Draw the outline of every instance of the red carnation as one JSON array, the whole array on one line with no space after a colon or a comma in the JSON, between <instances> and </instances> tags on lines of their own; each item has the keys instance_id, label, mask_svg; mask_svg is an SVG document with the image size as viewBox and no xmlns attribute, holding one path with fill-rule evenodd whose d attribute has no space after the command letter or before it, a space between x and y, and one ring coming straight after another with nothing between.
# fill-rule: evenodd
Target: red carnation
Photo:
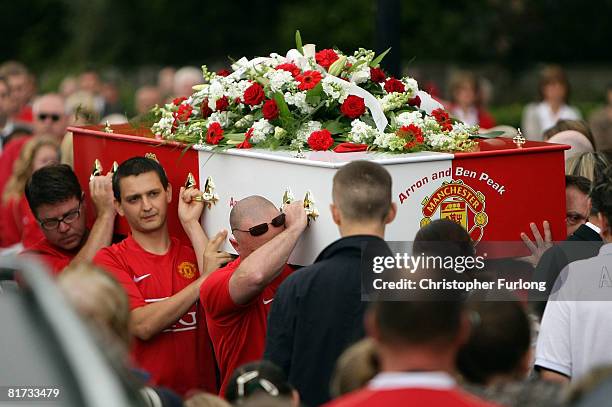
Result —
<instances>
[{"instance_id":1,"label":"red carnation","mask_svg":"<svg viewBox=\"0 0 612 407\"><path fill-rule=\"evenodd\" d=\"M244 103L248 105L255 106L259 104L264 100L265 96L262 86L257 83L253 83L250 87L246 89L243 95Z\"/></svg>"},{"instance_id":2,"label":"red carnation","mask_svg":"<svg viewBox=\"0 0 612 407\"><path fill-rule=\"evenodd\" d=\"M226 111L229 106L229 102L227 97L225 96L224 96L216 101L216 111Z\"/></svg>"},{"instance_id":3,"label":"red carnation","mask_svg":"<svg viewBox=\"0 0 612 407\"><path fill-rule=\"evenodd\" d=\"M402 94L405 90L404 84L399 80L395 78L391 77L386 80L384 87L385 91L389 93L397 92Z\"/></svg>"},{"instance_id":4,"label":"red carnation","mask_svg":"<svg viewBox=\"0 0 612 407\"><path fill-rule=\"evenodd\" d=\"M241 149L253 148L250 142L249 141L251 137L253 132L253 128L251 128L246 132L245 137L245 139L241 143L236 146L236 148Z\"/></svg>"},{"instance_id":5,"label":"red carnation","mask_svg":"<svg viewBox=\"0 0 612 407\"><path fill-rule=\"evenodd\" d=\"M283 63L285 64L280 64L276 66L275 70L283 70L291 73L294 78L298 75L299 75L301 71L299 67L292 63Z\"/></svg>"},{"instance_id":6,"label":"red carnation","mask_svg":"<svg viewBox=\"0 0 612 407\"><path fill-rule=\"evenodd\" d=\"M370 78L373 82L380 83L384 82L386 79L386 75L382 69L380 68L370 68Z\"/></svg>"},{"instance_id":7,"label":"red carnation","mask_svg":"<svg viewBox=\"0 0 612 407\"><path fill-rule=\"evenodd\" d=\"M206 139L206 143L215 145L218 144L224 138L223 134L224 132L221 126L218 122L214 122L209 125L207 132Z\"/></svg>"},{"instance_id":8,"label":"red carnation","mask_svg":"<svg viewBox=\"0 0 612 407\"><path fill-rule=\"evenodd\" d=\"M441 127L443 131L448 131L452 130L452 125L449 114L444 110L441 108L440 108L433 110L431 113L437 122Z\"/></svg>"},{"instance_id":9,"label":"red carnation","mask_svg":"<svg viewBox=\"0 0 612 407\"><path fill-rule=\"evenodd\" d=\"M423 143L424 139L422 134L422 130L417 126L413 124L407 126L403 126L396 131L396 135L402 139L406 140L405 148L410 149L418 145Z\"/></svg>"},{"instance_id":10,"label":"red carnation","mask_svg":"<svg viewBox=\"0 0 612 407\"><path fill-rule=\"evenodd\" d=\"M353 95L349 95L344 101L340 109L343 115L351 119L355 119L359 117L365 113L365 106L364 99L358 96Z\"/></svg>"},{"instance_id":11,"label":"red carnation","mask_svg":"<svg viewBox=\"0 0 612 407\"><path fill-rule=\"evenodd\" d=\"M308 144L312 150L318 151L322 151L327 150L333 145L334 141L329 131L325 129L321 130L312 132L308 139Z\"/></svg>"},{"instance_id":12,"label":"red carnation","mask_svg":"<svg viewBox=\"0 0 612 407\"><path fill-rule=\"evenodd\" d=\"M190 105L186 105L184 104L179 106L178 110L175 114L175 119L177 119L181 121L188 121L194 108Z\"/></svg>"},{"instance_id":13,"label":"red carnation","mask_svg":"<svg viewBox=\"0 0 612 407\"><path fill-rule=\"evenodd\" d=\"M230 75L230 71L226 69L222 69L217 71L217 75L224 77L226 77Z\"/></svg>"},{"instance_id":14,"label":"red carnation","mask_svg":"<svg viewBox=\"0 0 612 407\"><path fill-rule=\"evenodd\" d=\"M311 71L306 71L296 77L296 79L299 83L298 88L301 90L308 90L313 88L322 80L322 75L318 71L310 70Z\"/></svg>"},{"instance_id":15,"label":"red carnation","mask_svg":"<svg viewBox=\"0 0 612 407\"><path fill-rule=\"evenodd\" d=\"M409 99L408 101L408 105L418 107L420 107L421 103L421 100L419 96L418 95L414 97Z\"/></svg>"},{"instance_id":16,"label":"red carnation","mask_svg":"<svg viewBox=\"0 0 612 407\"><path fill-rule=\"evenodd\" d=\"M187 97L178 97L173 99L173 104L177 106L181 104L183 101L187 100Z\"/></svg>"},{"instance_id":17,"label":"red carnation","mask_svg":"<svg viewBox=\"0 0 612 407\"><path fill-rule=\"evenodd\" d=\"M273 120L279 117L279 110L275 100L269 99L264 104L262 108L263 117L267 120Z\"/></svg>"},{"instance_id":18,"label":"red carnation","mask_svg":"<svg viewBox=\"0 0 612 407\"><path fill-rule=\"evenodd\" d=\"M208 98L205 98L202 103L200 108L201 114L203 118L208 118L213 112L208 105L209 101Z\"/></svg>"},{"instance_id":19,"label":"red carnation","mask_svg":"<svg viewBox=\"0 0 612 407\"><path fill-rule=\"evenodd\" d=\"M318 64L327 70L333 63L339 59L338 54L332 49L325 49L320 51L315 54L315 59Z\"/></svg>"}]
</instances>

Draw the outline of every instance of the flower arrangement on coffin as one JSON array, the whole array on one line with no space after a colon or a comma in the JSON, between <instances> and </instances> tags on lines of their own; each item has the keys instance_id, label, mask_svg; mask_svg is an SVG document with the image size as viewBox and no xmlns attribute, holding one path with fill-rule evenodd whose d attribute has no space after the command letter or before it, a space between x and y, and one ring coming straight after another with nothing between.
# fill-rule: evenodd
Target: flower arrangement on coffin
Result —
<instances>
[{"instance_id":1,"label":"flower arrangement on coffin","mask_svg":"<svg viewBox=\"0 0 612 407\"><path fill-rule=\"evenodd\" d=\"M474 148L478 127L471 127L450 118L448 112L426 92L419 90L417 82L411 77L396 78L387 76L379 65L388 50L376 57L373 51L360 48L351 55L332 49L315 50L314 44L302 46L299 31L296 35L297 47L283 56L275 54L250 60L243 58L232 64L232 71L209 72L206 66L202 66L205 85L194 86L194 93L188 98L178 98L162 107L155 107L156 120L151 129L158 138L221 148L261 148L299 150L304 149L346 151L373 150L396 152L435 151L468 151Z\"/></svg>"}]
</instances>

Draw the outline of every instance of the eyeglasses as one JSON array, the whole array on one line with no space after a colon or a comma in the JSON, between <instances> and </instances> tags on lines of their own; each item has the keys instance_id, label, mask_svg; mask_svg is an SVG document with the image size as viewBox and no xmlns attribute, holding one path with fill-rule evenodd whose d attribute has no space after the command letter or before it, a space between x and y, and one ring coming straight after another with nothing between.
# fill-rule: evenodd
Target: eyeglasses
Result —
<instances>
[{"instance_id":1,"label":"eyeglasses","mask_svg":"<svg viewBox=\"0 0 612 407\"><path fill-rule=\"evenodd\" d=\"M51 121L56 122L60 120L61 116L60 114L50 113L39 113L38 116L37 116L40 121L44 121L48 118L52 119L51 120Z\"/></svg>"},{"instance_id":2,"label":"eyeglasses","mask_svg":"<svg viewBox=\"0 0 612 407\"><path fill-rule=\"evenodd\" d=\"M42 228L48 231L56 230L62 222L66 224L70 224L80 217L80 211L81 203L80 201L77 208L70 211L66 213L62 216L58 218L54 218L43 220L39 220L39 223Z\"/></svg>"},{"instance_id":3,"label":"eyeglasses","mask_svg":"<svg viewBox=\"0 0 612 407\"><path fill-rule=\"evenodd\" d=\"M567 225L571 225L572 226L583 223L588 219L588 216L585 216L580 214L576 212L568 212L566 215L566 221Z\"/></svg>"},{"instance_id":4,"label":"eyeglasses","mask_svg":"<svg viewBox=\"0 0 612 407\"><path fill-rule=\"evenodd\" d=\"M247 230L243 230L235 228L236 229L232 229L232 232L236 231L247 232L254 236L259 236L265 234L269 230L268 226L269 224L275 227L279 227L285 225L285 213L281 213L281 214L271 220L272 222L259 224L252 227Z\"/></svg>"}]
</instances>

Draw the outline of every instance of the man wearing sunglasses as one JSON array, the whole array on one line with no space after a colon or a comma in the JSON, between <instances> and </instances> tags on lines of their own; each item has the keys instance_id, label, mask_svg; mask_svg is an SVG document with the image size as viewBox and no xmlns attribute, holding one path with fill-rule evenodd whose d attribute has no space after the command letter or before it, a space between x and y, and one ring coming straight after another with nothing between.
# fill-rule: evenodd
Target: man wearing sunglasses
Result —
<instances>
[{"instance_id":1,"label":"man wearing sunglasses","mask_svg":"<svg viewBox=\"0 0 612 407\"><path fill-rule=\"evenodd\" d=\"M353 161L338 170L333 180L331 213L342 237L325 248L319 255L313 264L295 272L280 286L270 312L265 353L265 358L280 366L298 391L306 405L319 405L329 400L329 383L336 360L348 346L365 335L363 321L366 303L361 301L361 264L365 246L368 252L387 256L392 254L384 240L385 228L396 216L396 205L392 201L392 179L387 170L379 164L367 161Z\"/></svg>"},{"instance_id":2,"label":"man wearing sunglasses","mask_svg":"<svg viewBox=\"0 0 612 407\"><path fill-rule=\"evenodd\" d=\"M44 135L53 137L61 144L66 131L67 121L67 117L65 113L65 104L62 96L55 94L46 94L37 98L33 104L34 120L33 124L34 136ZM31 137L20 137L9 141L5 146L0 157L0 191L3 191L13 171L13 167L15 162L20 155L22 149L25 144ZM0 240L3 238L0 233Z\"/></svg>"},{"instance_id":3,"label":"man wearing sunglasses","mask_svg":"<svg viewBox=\"0 0 612 407\"><path fill-rule=\"evenodd\" d=\"M48 265L53 273L57 275L72 262L91 261L98 250L111 243L115 216L112 191L111 174L93 177L89 186L92 200L96 209L96 219L90 231L86 226L86 217L82 191L76 175L67 164L53 164L42 168L34 172L26 184L25 193L32 212L38 221L45 238L28 249L24 254L34 255Z\"/></svg>"},{"instance_id":4,"label":"man wearing sunglasses","mask_svg":"<svg viewBox=\"0 0 612 407\"><path fill-rule=\"evenodd\" d=\"M125 218L130 228L130 236L118 243L103 249L95 256L94 262L115 276L127 293L130 305L130 332L135 338L132 348L132 355L136 365L150 373L152 383L169 388L183 396L193 389L202 389L209 392L216 392L215 362L202 311L197 303L200 285L207 277L203 267L203 252L208 240L199 222L204 206L203 202L192 199L202 194L196 188L181 189L179 194L178 217L193 246L187 245L169 234L167 223L168 206L172 199L172 190L163 167L156 161L145 157L133 157L121 163L113 177L114 204L119 215Z\"/></svg>"},{"instance_id":5,"label":"man wearing sunglasses","mask_svg":"<svg viewBox=\"0 0 612 407\"><path fill-rule=\"evenodd\" d=\"M220 394L224 395L231 376L236 368L246 363L261 359L264 349L267 324L267 315L278 287L293 271L286 263L297 242L307 225L307 218L301 200L287 205L282 212L271 202L260 196L250 196L239 201L232 209L230 215L230 223L233 237L230 242L239 255L237 259L214 272L204 282L200 290L200 299L206 314L208 328L213 344L222 381Z\"/></svg>"}]
</instances>

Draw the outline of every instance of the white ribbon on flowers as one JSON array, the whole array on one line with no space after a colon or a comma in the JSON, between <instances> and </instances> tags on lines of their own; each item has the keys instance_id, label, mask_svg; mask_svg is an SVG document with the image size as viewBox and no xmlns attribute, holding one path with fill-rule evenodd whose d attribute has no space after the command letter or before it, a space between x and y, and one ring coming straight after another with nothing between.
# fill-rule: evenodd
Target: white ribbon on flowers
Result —
<instances>
[{"instance_id":1,"label":"white ribbon on flowers","mask_svg":"<svg viewBox=\"0 0 612 407\"><path fill-rule=\"evenodd\" d=\"M265 57L257 57L249 61L246 57L243 57L237 61L232 66L234 72L229 76L236 79L241 79L243 75L247 72L248 69L254 68L259 65L263 63L271 60L273 58Z\"/></svg>"},{"instance_id":2,"label":"white ribbon on flowers","mask_svg":"<svg viewBox=\"0 0 612 407\"><path fill-rule=\"evenodd\" d=\"M326 75L332 82L339 85L346 91L348 95L354 95L363 98L366 106L370 111L372 117L379 132L383 133L388 123L387 119L378 100L368 91L351 82L345 81L332 75Z\"/></svg>"},{"instance_id":3,"label":"white ribbon on flowers","mask_svg":"<svg viewBox=\"0 0 612 407\"><path fill-rule=\"evenodd\" d=\"M417 95L421 101L420 109L425 111L429 116L433 110L440 108L444 109L444 107L441 103L437 101L428 93L424 91L420 90L417 93Z\"/></svg>"},{"instance_id":4,"label":"white ribbon on flowers","mask_svg":"<svg viewBox=\"0 0 612 407\"><path fill-rule=\"evenodd\" d=\"M327 77L334 83L341 87L346 91L348 95L353 95L358 96L364 99L364 103L369 110L377 128L382 134L388 123L387 119L378 100L369 92L355 84L351 82L345 81L333 75L326 74L326 70L317 64L315 64L318 71L322 72ZM295 49L289 50L286 57L288 61L292 62L302 70L312 69L308 58L314 59L316 51L314 44L303 45L304 55Z\"/></svg>"}]
</instances>

